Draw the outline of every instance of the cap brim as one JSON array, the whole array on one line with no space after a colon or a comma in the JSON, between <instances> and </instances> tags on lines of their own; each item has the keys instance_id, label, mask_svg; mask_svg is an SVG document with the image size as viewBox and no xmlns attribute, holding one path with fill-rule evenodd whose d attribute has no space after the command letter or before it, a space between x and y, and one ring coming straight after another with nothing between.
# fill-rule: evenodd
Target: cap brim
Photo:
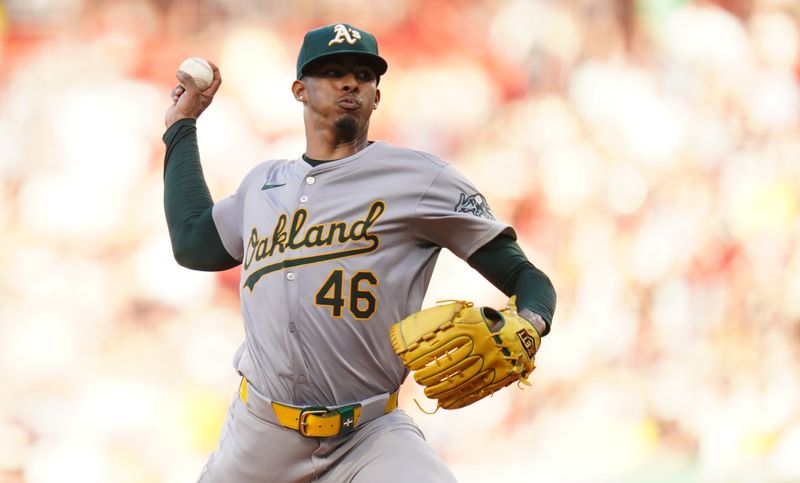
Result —
<instances>
[{"instance_id":1,"label":"cap brim","mask_svg":"<svg viewBox=\"0 0 800 483\"><path fill-rule=\"evenodd\" d=\"M310 59L301 67L301 75L307 75L308 69L323 60L327 58L345 54L353 54L363 58L366 62L374 71L377 76L384 75L388 68L387 63L381 56L359 50L338 50L334 52L324 53Z\"/></svg>"}]
</instances>

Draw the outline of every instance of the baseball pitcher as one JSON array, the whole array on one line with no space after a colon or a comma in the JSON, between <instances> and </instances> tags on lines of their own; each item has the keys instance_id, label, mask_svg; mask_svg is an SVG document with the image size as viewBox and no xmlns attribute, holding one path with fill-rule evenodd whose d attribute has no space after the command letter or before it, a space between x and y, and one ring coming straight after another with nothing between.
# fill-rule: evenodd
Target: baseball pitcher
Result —
<instances>
[{"instance_id":1,"label":"baseball pitcher","mask_svg":"<svg viewBox=\"0 0 800 483\"><path fill-rule=\"evenodd\" d=\"M373 35L344 22L308 31L300 48L292 94L304 107L306 152L296 158L268 160L252 168L234 193L214 204L202 174L195 121L210 104L221 83L220 70L213 64L213 82L201 92L190 76L180 72L165 119L165 211L175 258L183 266L199 270L224 270L241 264L240 301L246 336L235 356L235 367L241 379L219 441L198 480L205 483L384 482L453 482L456 478L427 443L412 419L397 407L398 389L410 371L440 408L453 409L466 406L514 382L526 382L534 368L534 357L552 321L556 298L550 279L529 262L516 243L513 227L495 219L487 201L463 175L437 156L368 139L369 121L382 100L378 82L388 69ZM510 297L501 311L458 300L419 311L440 249L449 248Z\"/></svg>"}]
</instances>

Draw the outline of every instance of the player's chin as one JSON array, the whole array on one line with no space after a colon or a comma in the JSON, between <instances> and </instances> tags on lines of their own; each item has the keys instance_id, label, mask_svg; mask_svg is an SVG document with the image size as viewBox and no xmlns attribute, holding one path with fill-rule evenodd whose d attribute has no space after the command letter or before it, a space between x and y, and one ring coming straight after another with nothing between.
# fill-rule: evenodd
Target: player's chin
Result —
<instances>
[{"instance_id":1,"label":"player's chin","mask_svg":"<svg viewBox=\"0 0 800 483\"><path fill-rule=\"evenodd\" d=\"M354 140L358 133L359 125L357 117L352 113L348 112L338 117L334 123L334 128L337 134L337 138L341 140Z\"/></svg>"}]
</instances>

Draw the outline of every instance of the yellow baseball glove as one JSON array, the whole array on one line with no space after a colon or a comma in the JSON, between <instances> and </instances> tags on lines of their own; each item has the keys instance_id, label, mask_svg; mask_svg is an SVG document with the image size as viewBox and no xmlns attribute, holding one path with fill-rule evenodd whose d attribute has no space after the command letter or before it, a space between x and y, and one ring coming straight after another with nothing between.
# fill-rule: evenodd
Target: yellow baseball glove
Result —
<instances>
[{"instance_id":1,"label":"yellow baseball glove","mask_svg":"<svg viewBox=\"0 0 800 483\"><path fill-rule=\"evenodd\" d=\"M515 297L511 297L507 309L499 311L489 307L476 308L470 301L453 301L417 312L393 325L390 332L392 346L403 362L414 374L415 380L422 385L426 396L437 401L437 408L455 409L467 406L516 381L528 384L527 378L535 368L534 357L541 344L540 335L529 322L518 315L515 304Z\"/></svg>"}]
</instances>

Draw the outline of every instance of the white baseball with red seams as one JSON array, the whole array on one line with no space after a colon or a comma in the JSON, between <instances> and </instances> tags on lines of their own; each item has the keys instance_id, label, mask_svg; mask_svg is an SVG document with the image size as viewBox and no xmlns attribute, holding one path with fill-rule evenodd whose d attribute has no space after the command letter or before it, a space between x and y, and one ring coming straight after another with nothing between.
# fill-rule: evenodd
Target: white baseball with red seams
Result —
<instances>
[{"instance_id":1,"label":"white baseball with red seams","mask_svg":"<svg viewBox=\"0 0 800 483\"><path fill-rule=\"evenodd\" d=\"M209 63L204 59L197 57L192 57L184 60L179 66L178 71L182 71L192 77L198 88L202 91L206 89L211 85L213 78L213 72Z\"/></svg>"}]
</instances>

